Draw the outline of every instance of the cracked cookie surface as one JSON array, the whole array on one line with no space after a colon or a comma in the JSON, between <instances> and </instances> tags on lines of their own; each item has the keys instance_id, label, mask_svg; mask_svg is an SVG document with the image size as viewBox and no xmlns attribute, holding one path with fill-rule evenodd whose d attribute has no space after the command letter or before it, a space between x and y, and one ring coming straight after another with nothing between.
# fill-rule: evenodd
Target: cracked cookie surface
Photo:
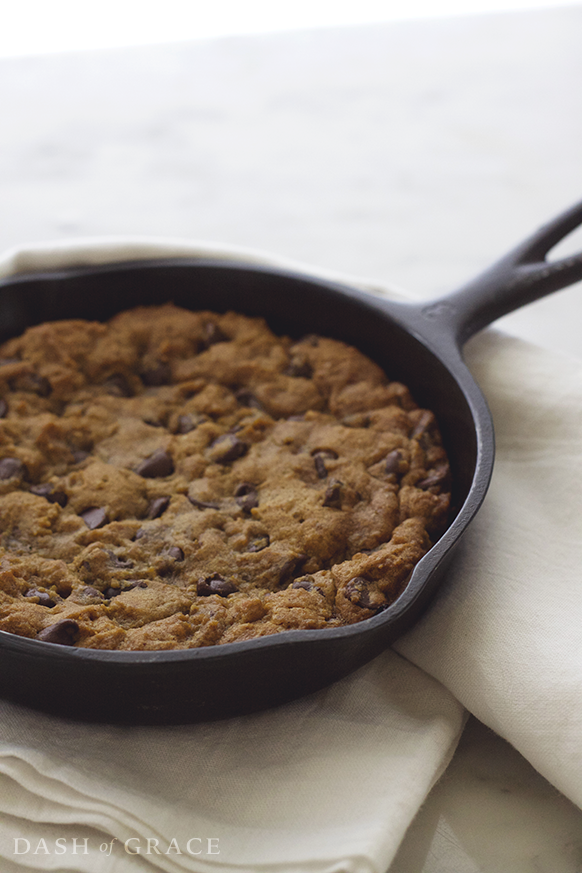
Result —
<instances>
[{"instance_id":1,"label":"cracked cookie surface","mask_svg":"<svg viewBox=\"0 0 582 873\"><path fill-rule=\"evenodd\" d=\"M449 505L449 467L433 413L418 408L406 387L391 380L363 353L337 340L310 335L298 341L274 335L262 320L233 313L192 312L169 305L122 312L107 324L75 320L41 324L0 346L0 630L64 645L125 650L188 648L243 640L287 630L333 627L358 622L385 608L401 593L413 568L445 526Z\"/></svg>"}]
</instances>

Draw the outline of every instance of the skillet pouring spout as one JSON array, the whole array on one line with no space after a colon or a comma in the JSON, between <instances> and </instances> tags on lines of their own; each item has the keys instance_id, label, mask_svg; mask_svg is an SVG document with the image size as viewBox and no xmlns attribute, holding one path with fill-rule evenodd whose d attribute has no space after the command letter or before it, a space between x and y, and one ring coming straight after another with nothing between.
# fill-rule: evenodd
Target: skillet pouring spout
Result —
<instances>
[{"instance_id":1,"label":"skillet pouring spout","mask_svg":"<svg viewBox=\"0 0 582 873\"><path fill-rule=\"evenodd\" d=\"M126 308L169 302L191 310L235 311L265 318L275 333L299 336L314 332L352 344L376 361L392 379L406 384L419 404L435 412L451 464L453 507L449 527L416 567L402 595L384 611L357 624L320 630L296 630L208 648L135 652L81 648L28 639L0 631L0 695L57 715L92 721L141 724L172 724L235 716L283 703L325 687L371 660L418 619L439 586L455 546L484 500L494 462L494 433L486 401L462 359L462 346L473 334L507 312L582 279L582 254L549 263L546 254L582 221L582 202L551 222L462 289L439 300L417 306L390 301L346 284L331 282L309 274L228 258L191 257L138 260L15 275L0 281L0 341L19 334L32 325L59 319L106 320Z\"/></svg>"}]
</instances>

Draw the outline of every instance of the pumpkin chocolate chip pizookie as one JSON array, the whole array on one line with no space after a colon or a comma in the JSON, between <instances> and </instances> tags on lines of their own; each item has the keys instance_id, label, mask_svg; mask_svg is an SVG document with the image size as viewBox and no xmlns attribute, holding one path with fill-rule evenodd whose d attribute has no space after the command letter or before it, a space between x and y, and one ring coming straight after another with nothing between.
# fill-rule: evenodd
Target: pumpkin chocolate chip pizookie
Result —
<instances>
[{"instance_id":1,"label":"pumpkin chocolate chip pizookie","mask_svg":"<svg viewBox=\"0 0 582 873\"><path fill-rule=\"evenodd\" d=\"M126 311L106 324L77 320L41 324L0 346L0 630L67 646L130 650L187 648L226 643L294 629L320 629L358 622L384 609L400 594L413 568L445 526L449 503L449 466L433 414L417 407L406 387L391 380L361 352L336 340L310 335L298 341L274 335L262 320L231 313L192 312L170 305Z\"/></svg>"}]
</instances>

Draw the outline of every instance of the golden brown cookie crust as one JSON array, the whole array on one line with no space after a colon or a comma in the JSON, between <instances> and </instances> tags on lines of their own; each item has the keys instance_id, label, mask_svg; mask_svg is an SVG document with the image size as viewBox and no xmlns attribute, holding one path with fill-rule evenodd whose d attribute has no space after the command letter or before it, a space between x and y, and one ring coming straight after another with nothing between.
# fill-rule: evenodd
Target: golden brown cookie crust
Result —
<instances>
[{"instance_id":1,"label":"golden brown cookie crust","mask_svg":"<svg viewBox=\"0 0 582 873\"><path fill-rule=\"evenodd\" d=\"M449 466L433 414L417 407L405 386L390 381L379 367L359 351L334 339L309 336L298 341L274 336L263 320L231 313L192 312L169 305L122 312L107 324L72 320L38 325L0 347L0 630L67 645L126 650L188 648L245 640L290 629L326 628L358 622L385 608L400 594L413 568L446 524L449 502Z\"/></svg>"}]
</instances>

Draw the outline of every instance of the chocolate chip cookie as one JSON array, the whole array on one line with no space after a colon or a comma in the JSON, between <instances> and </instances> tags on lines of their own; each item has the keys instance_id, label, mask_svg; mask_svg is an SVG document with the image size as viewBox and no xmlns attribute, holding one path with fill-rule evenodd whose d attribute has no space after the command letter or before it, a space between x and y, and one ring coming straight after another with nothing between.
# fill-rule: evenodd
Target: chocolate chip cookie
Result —
<instances>
[{"instance_id":1,"label":"chocolate chip cookie","mask_svg":"<svg viewBox=\"0 0 582 873\"><path fill-rule=\"evenodd\" d=\"M126 650L189 648L239 641L293 629L319 629L359 622L386 608L402 591L413 568L446 525L450 497L449 466L433 413L418 407L405 386L391 380L363 353L337 340L311 335L298 340L273 335L263 320L232 313L192 312L170 305L126 311L106 323L72 320L41 324L0 346L0 630L61 645Z\"/></svg>"}]
</instances>

